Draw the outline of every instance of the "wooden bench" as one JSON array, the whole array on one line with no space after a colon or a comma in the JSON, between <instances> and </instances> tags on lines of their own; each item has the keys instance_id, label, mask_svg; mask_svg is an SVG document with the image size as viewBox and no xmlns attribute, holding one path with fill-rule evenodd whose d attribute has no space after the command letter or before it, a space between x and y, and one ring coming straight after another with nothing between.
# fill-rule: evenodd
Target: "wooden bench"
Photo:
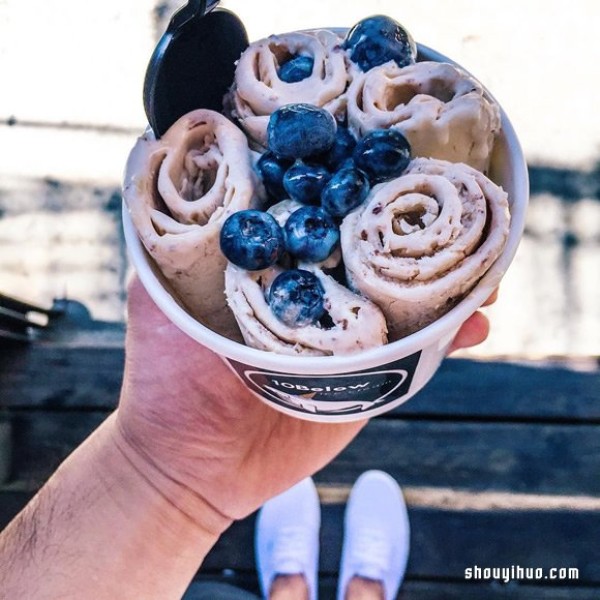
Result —
<instances>
[{"instance_id":1,"label":"wooden bench","mask_svg":"<svg viewBox=\"0 0 600 600\"><path fill-rule=\"evenodd\" d=\"M322 599L334 598L342 535L344 503L352 483L364 470L378 468L392 474L404 489L409 508L412 536L408 572L399 597L403 600L473 599L590 600L600 598L600 401L600 376L597 359L574 362L517 363L505 361L478 361L448 358L427 388L400 408L372 421L346 450L315 476L323 504L322 546L320 566ZM5 526L67 455L115 408L122 378L124 325L93 322L81 304L66 303L59 326L46 328L32 345L1 340L0 385L0 413L13 424L13 455L9 479L0 486L0 528ZM220 579L256 591L253 547L254 515L233 525L212 550L196 579ZM465 569L510 567L543 569L542 579L496 580L465 580ZM578 579L546 580L551 568L577 568Z\"/></svg>"}]
</instances>

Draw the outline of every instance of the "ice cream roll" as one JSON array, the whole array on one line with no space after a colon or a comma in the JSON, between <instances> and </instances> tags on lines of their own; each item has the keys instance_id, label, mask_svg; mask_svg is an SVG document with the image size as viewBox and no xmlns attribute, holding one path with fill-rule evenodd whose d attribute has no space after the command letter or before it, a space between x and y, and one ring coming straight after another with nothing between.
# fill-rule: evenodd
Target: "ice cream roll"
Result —
<instances>
[{"instance_id":1,"label":"ice cream roll","mask_svg":"<svg viewBox=\"0 0 600 600\"><path fill-rule=\"evenodd\" d=\"M224 272L227 262L219 247L219 234L223 223L232 212L253 207L258 203L256 192L256 177L252 168L250 151L244 133L224 116L210 110L196 110L183 116L157 141L150 131L138 140L131 152L126 167L123 195L134 225L145 248L168 281L177 297L195 318L218 333L236 340L242 339L234 317L228 308L224 292Z\"/></svg>"},{"instance_id":2,"label":"ice cream roll","mask_svg":"<svg viewBox=\"0 0 600 600\"><path fill-rule=\"evenodd\" d=\"M285 104L306 103L327 109L333 116L344 114L344 95L348 82L345 53L341 47L341 38L326 29L312 32L297 32L271 36L252 43L243 53L238 61L233 85L225 100L226 111L236 119L247 134L259 146L266 147L266 132L270 114ZM298 69L286 76L287 67L300 60Z\"/></svg>"},{"instance_id":3,"label":"ice cream roll","mask_svg":"<svg viewBox=\"0 0 600 600\"><path fill-rule=\"evenodd\" d=\"M348 281L353 288L377 304L387 318L390 341L397 340L430 324L448 311L470 291L502 252L508 236L509 218L507 193L480 172L464 164L455 164L440 160L419 158L412 161L404 175L395 180L375 186L364 204L344 219L341 228L341 244Z\"/></svg>"},{"instance_id":4,"label":"ice cream roll","mask_svg":"<svg viewBox=\"0 0 600 600\"><path fill-rule=\"evenodd\" d=\"M500 128L500 115L498 105L485 94L481 84L463 70L451 64L425 61L401 68L390 62L355 76L347 92L347 113L349 127L357 138L374 129L395 127L400 130L407 138L411 145L413 156L441 159L457 163L462 162L484 172L488 168L495 137Z\"/></svg>"},{"instance_id":5,"label":"ice cream roll","mask_svg":"<svg viewBox=\"0 0 600 600\"><path fill-rule=\"evenodd\" d=\"M375 304L348 289L315 265L303 264L298 267L316 274L325 291L324 301L326 312L325 317L319 323L298 327L290 327L274 315L266 299L271 283L283 271L279 266L259 271L246 271L229 263L225 273L227 299L247 345L262 350L288 355L322 356L348 354L383 345L387 342L387 327L383 314Z\"/></svg>"}]
</instances>

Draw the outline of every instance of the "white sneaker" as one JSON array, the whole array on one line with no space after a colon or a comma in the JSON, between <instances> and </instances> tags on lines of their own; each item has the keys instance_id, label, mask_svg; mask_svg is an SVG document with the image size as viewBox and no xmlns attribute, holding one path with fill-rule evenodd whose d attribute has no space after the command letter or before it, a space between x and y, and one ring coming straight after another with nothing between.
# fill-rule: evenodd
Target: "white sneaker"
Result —
<instances>
[{"instance_id":1,"label":"white sneaker","mask_svg":"<svg viewBox=\"0 0 600 600\"><path fill-rule=\"evenodd\" d=\"M395 599L404 575L408 558L410 535L408 515L401 489L392 477L382 471L368 471L360 476L352 488L345 512L344 535L337 599L344 600L347 586L354 575L382 582L385 600Z\"/></svg>"},{"instance_id":2,"label":"white sneaker","mask_svg":"<svg viewBox=\"0 0 600 600\"><path fill-rule=\"evenodd\" d=\"M257 521L255 543L255 551L260 583L263 596L267 598L276 575L285 575L302 574L307 582L310 600L317 600L317 585L320 518L320 505L316 488L311 478L307 478L280 495L268 501L261 509Z\"/></svg>"}]
</instances>

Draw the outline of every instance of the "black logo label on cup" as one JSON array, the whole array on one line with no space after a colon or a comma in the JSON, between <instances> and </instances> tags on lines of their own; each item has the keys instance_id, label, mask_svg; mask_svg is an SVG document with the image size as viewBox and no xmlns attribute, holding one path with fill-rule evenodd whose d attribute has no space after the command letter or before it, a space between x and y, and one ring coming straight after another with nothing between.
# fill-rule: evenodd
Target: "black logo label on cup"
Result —
<instances>
[{"instance_id":1,"label":"black logo label on cup","mask_svg":"<svg viewBox=\"0 0 600 600\"><path fill-rule=\"evenodd\" d=\"M361 413L397 400L408 393L421 353L417 352L394 362L354 373L334 375L300 375L271 371L265 371L228 359L231 365L251 389L270 401L290 409L305 413L336 415Z\"/></svg>"}]
</instances>

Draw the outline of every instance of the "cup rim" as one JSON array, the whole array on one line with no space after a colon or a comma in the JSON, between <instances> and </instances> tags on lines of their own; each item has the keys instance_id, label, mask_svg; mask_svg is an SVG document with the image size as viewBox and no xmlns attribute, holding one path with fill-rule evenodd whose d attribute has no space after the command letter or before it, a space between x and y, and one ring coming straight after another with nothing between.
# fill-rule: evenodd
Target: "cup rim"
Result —
<instances>
[{"instance_id":1,"label":"cup rim","mask_svg":"<svg viewBox=\"0 0 600 600\"><path fill-rule=\"evenodd\" d=\"M509 233L504 250L472 290L453 308L431 324L412 334L384 345L348 355L316 356L298 356L284 355L253 348L220 335L193 318L176 300L168 289L168 284L145 249L135 229L124 200L122 208L124 234L128 253L144 287L157 305L178 328L198 342L220 355L248 365L291 374L340 374L360 371L391 362L437 343L440 347L449 342L448 336L455 333L463 322L481 306L499 284L515 255L525 227L525 216L529 198L529 182L527 166L521 145L511 122L504 110L489 91L484 86L485 93L499 105L501 120L501 129L495 145L502 143L505 147L505 159L512 177L513 197L509 199L511 217ZM455 65L466 71L463 67L435 50L417 43L419 53L426 58L438 62L447 62Z\"/></svg>"}]
</instances>

